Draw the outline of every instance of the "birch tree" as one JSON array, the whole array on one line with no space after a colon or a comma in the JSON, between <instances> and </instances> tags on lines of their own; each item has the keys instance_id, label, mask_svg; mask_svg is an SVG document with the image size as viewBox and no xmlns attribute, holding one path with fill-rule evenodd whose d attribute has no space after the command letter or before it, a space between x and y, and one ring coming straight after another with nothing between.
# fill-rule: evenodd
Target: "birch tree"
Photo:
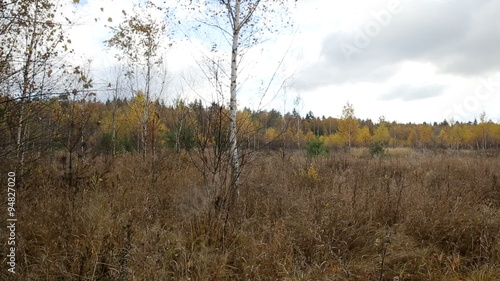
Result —
<instances>
[{"instance_id":1,"label":"birch tree","mask_svg":"<svg viewBox=\"0 0 500 281\"><path fill-rule=\"evenodd\" d=\"M343 136L347 143L349 148L352 146L352 143L355 138L358 131L359 123L355 116L354 112L354 108L351 103L347 102L342 109L342 114L341 119L339 123L339 133Z\"/></svg>"},{"instance_id":2,"label":"birch tree","mask_svg":"<svg viewBox=\"0 0 500 281\"><path fill-rule=\"evenodd\" d=\"M204 12L203 18L197 18L197 22L208 28L205 34L219 36L212 42L212 49L220 51L229 51L229 70L227 74L229 95L229 116L230 130L229 134L231 171L231 178L228 202L234 202L239 192L241 169L241 156L239 151L237 114L238 108L238 92L241 86L240 79L240 65L249 49L258 45L268 39L270 35L292 24L288 14L288 9L287 0L229 0L207 1L190 1L189 7L196 12Z\"/></svg>"},{"instance_id":3,"label":"birch tree","mask_svg":"<svg viewBox=\"0 0 500 281\"><path fill-rule=\"evenodd\" d=\"M128 68L126 73L129 79L132 92L138 94L141 90L145 95L145 100L142 115L140 119L141 130L140 141L144 160L145 159L150 141L147 136L150 135L148 125L150 121L152 114L150 110L151 106L152 95L158 96L163 93L166 81L166 72L163 66L163 58L162 51L164 47L165 38L166 24L163 22L154 18L148 11L156 7L151 1L147 1L144 8L138 6L134 14L129 15L124 11L125 20L116 27L112 27L113 36L105 43L110 47L116 48L120 53L118 59L125 62ZM153 144L151 144L152 152L154 152Z\"/></svg>"},{"instance_id":4,"label":"birch tree","mask_svg":"<svg viewBox=\"0 0 500 281\"><path fill-rule=\"evenodd\" d=\"M53 0L39 0L25 1L0 1L0 96L4 97L3 103L13 105L8 107L8 114L4 115L9 118L8 143L14 143L7 149L15 153L17 169L23 172L26 161L26 153L40 137L44 133L42 128L36 126L38 112L42 110L39 103L34 102L53 94L62 85L57 85L59 70L65 67L61 57L73 51L69 48L71 41L66 35L63 26L71 25L71 21L59 12L60 4Z\"/></svg>"}]
</instances>

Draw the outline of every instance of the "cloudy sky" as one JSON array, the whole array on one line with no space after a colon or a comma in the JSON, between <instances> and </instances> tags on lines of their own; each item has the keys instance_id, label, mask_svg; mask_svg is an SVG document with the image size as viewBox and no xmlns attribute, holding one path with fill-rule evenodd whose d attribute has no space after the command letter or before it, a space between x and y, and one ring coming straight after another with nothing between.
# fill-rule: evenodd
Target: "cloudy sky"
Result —
<instances>
[{"instance_id":1,"label":"cloudy sky","mask_svg":"<svg viewBox=\"0 0 500 281\"><path fill-rule=\"evenodd\" d=\"M386 120L404 122L434 122L452 118L458 121L468 121L478 117L483 110L494 122L500 122L500 24L497 19L500 1L490 0L363 0L340 1L322 0L299 0L290 13L294 26L273 35L269 40L249 51L242 66L242 81L239 106L290 111L295 107L303 116L310 110L317 116L340 117L342 106L348 102L353 103L357 117L376 120L383 115ZM133 0L87 0L71 10L79 23L71 32L76 51L84 57L93 59L93 67L98 70L95 76L104 77L104 70L115 63L109 50L104 50L102 42L110 36L103 26L111 16L114 24L120 21L121 10L131 10ZM188 39L177 36L172 47L165 50L171 86L164 97L172 101L174 97L214 99L214 95L203 90L206 85L199 69L201 58L210 52L208 39L196 34ZM276 78L265 96L260 96L274 74ZM228 56L222 51L219 56Z\"/></svg>"}]
</instances>

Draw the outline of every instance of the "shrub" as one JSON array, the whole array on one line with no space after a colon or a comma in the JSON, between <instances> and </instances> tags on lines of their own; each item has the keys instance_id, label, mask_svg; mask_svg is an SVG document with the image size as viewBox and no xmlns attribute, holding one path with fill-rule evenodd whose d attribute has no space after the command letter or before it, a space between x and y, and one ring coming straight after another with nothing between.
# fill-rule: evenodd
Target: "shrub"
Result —
<instances>
[{"instance_id":1,"label":"shrub","mask_svg":"<svg viewBox=\"0 0 500 281\"><path fill-rule=\"evenodd\" d=\"M328 152L327 148L325 146L323 141L318 138L314 138L313 140L309 141L306 145L307 153L308 157L315 157L321 155L327 154Z\"/></svg>"},{"instance_id":2,"label":"shrub","mask_svg":"<svg viewBox=\"0 0 500 281\"><path fill-rule=\"evenodd\" d=\"M379 156L384 156L385 154L385 147L383 143L384 142L378 141L376 142L374 142L370 147L370 154L372 157Z\"/></svg>"}]
</instances>

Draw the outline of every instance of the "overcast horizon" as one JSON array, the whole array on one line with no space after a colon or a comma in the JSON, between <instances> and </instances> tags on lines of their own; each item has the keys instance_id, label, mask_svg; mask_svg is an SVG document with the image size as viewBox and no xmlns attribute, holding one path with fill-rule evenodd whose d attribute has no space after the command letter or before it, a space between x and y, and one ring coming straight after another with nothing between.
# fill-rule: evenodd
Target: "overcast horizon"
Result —
<instances>
[{"instance_id":1,"label":"overcast horizon","mask_svg":"<svg viewBox=\"0 0 500 281\"><path fill-rule=\"evenodd\" d=\"M293 27L274 35L271 40L252 49L245 59L243 83L238 106L288 112L297 109L302 116L311 111L318 117L324 116L339 117L343 106L348 102L354 105L356 118L376 120L383 115L386 120L406 123L439 122L452 119L462 122L474 121L484 111L493 122L500 122L500 49L500 25L496 20L496 11L500 11L500 2L491 0L387 1L356 0L348 3L320 0L299 0L292 10ZM103 45L110 33L102 24L108 16L113 18L113 24L119 23L122 10L131 11L133 1L87 0L72 8L79 23L71 32L76 52L85 58L93 58L94 76L102 77L106 69L116 63ZM192 101L195 97L209 103L213 98L211 94L186 90L185 82L191 78L203 90L205 86L197 68L197 59L208 47L203 37L185 39L173 38L174 44L164 51L172 86L163 97L170 101L178 96ZM269 94L262 99L255 93L267 83L285 55ZM286 78L285 90L279 88Z\"/></svg>"}]
</instances>

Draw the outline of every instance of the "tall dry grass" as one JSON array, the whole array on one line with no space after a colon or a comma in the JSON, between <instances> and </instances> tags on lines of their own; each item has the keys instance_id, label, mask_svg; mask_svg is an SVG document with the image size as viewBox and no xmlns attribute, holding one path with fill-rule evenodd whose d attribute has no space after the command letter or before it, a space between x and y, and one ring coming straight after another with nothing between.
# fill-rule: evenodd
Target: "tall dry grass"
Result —
<instances>
[{"instance_id":1,"label":"tall dry grass","mask_svg":"<svg viewBox=\"0 0 500 281\"><path fill-rule=\"evenodd\" d=\"M45 164L25 182L26 188L18 193L18 272L14 277L3 270L0 277L5 280L477 280L500 280L500 158L471 154L404 153L398 156L380 158L358 157L347 154L334 154L309 161L299 154L288 157L266 153L259 154L245 168L240 197L236 206L229 214L220 211L207 199L202 179L187 155L164 152L154 163L144 163L139 155L122 155L115 159L99 158L75 191L70 190L58 171L57 160L48 158ZM2 251L0 260L5 260L6 252Z\"/></svg>"}]
</instances>

